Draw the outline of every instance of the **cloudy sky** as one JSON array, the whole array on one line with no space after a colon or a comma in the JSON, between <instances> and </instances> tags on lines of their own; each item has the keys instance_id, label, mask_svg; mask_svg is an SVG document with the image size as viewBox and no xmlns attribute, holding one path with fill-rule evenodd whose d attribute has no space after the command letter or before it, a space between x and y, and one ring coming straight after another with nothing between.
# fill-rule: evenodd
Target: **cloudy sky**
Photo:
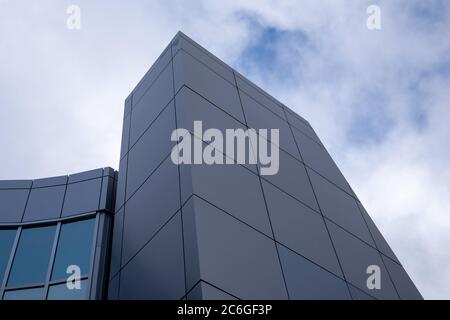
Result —
<instances>
[{"instance_id":1,"label":"cloudy sky","mask_svg":"<svg viewBox=\"0 0 450 320\"><path fill-rule=\"evenodd\" d=\"M65 174L106 166L118 167L123 101L177 31L181 30L255 82L310 121L375 221L426 298L450 298L450 36L450 2L445 0L327 1L200 1L125 1L40 1L0 0L0 179L35 178ZM66 27L67 7L73 3L81 8L81 30L71 30ZM381 30L368 30L366 7L376 3L381 9Z\"/></svg>"}]
</instances>

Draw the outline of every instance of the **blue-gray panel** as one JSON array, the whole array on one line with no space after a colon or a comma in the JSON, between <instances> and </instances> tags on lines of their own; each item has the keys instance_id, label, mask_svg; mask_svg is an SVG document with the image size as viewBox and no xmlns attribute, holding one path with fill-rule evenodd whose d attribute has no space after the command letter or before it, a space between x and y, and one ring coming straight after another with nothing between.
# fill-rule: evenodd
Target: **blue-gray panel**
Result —
<instances>
[{"instance_id":1,"label":"blue-gray panel","mask_svg":"<svg viewBox=\"0 0 450 320\"><path fill-rule=\"evenodd\" d=\"M121 266L122 248L123 222L124 224L124 208L121 208L114 216L114 220L112 240L111 246L110 267L110 279L116 276Z\"/></svg>"},{"instance_id":2,"label":"blue-gray panel","mask_svg":"<svg viewBox=\"0 0 450 320\"><path fill-rule=\"evenodd\" d=\"M324 147L323 147L301 133L294 129L294 135L298 145L304 162L313 169L350 194L353 195L352 191L349 186L346 180Z\"/></svg>"},{"instance_id":3,"label":"blue-gray panel","mask_svg":"<svg viewBox=\"0 0 450 320\"><path fill-rule=\"evenodd\" d=\"M401 300L422 300L423 298L419 292L409 276L406 272L404 268L400 265L386 257L385 258L382 254L382 258L387 268L396 288Z\"/></svg>"},{"instance_id":4,"label":"blue-gray panel","mask_svg":"<svg viewBox=\"0 0 450 320\"><path fill-rule=\"evenodd\" d=\"M300 131L305 134L310 138L322 145L322 144L319 138L314 130L309 124L308 122L292 111L287 108L285 108L286 112L286 116L288 121L295 131L296 130Z\"/></svg>"},{"instance_id":5,"label":"blue-gray panel","mask_svg":"<svg viewBox=\"0 0 450 320\"><path fill-rule=\"evenodd\" d=\"M351 300L346 282L332 274L286 248L278 244L278 248L289 293L290 299L295 300L309 300L313 299L328 300Z\"/></svg>"},{"instance_id":6,"label":"blue-gray panel","mask_svg":"<svg viewBox=\"0 0 450 320\"><path fill-rule=\"evenodd\" d=\"M120 155L120 159L121 159L125 156L129 149L129 141L130 131L131 119L131 115L126 116L123 121L122 131L121 150Z\"/></svg>"},{"instance_id":7,"label":"blue-gray panel","mask_svg":"<svg viewBox=\"0 0 450 320\"><path fill-rule=\"evenodd\" d=\"M355 199L340 189L335 186L313 171L308 169L309 174L323 214L331 220L368 243L374 246L373 241L366 224L359 210Z\"/></svg>"},{"instance_id":8,"label":"blue-gray panel","mask_svg":"<svg viewBox=\"0 0 450 320\"><path fill-rule=\"evenodd\" d=\"M203 198L269 236L272 237L271 229L259 179L257 175L248 170L242 166L236 164L230 165L181 165L182 203L193 193Z\"/></svg>"},{"instance_id":9,"label":"blue-gray panel","mask_svg":"<svg viewBox=\"0 0 450 320\"><path fill-rule=\"evenodd\" d=\"M115 203L115 209L116 211L120 209L123 205L125 202L125 197L127 178L127 167L128 157L123 157L119 164L119 170L118 174L116 190Z\"/></svg>"},{"instance_id":10,"label":"blue-gray panel","mask_svg":"<svg viewBox=\"0 0 450 320\"><path fill-rule=\"evenodd\" d=\"M253 99L243 92L241 92L241 98L248 126L256 130L263 129L267 129L267 136L268 140L276 144L274 141L271 141L271 129L279 129L279 142L277 145L298 159L301 159L296 145L290 128L288 123L265 108L263 107Z\"/></svg>"},{"instance_id":11,"label":"blue-gray panel","mask_svg":"<svg viewBox=\"0 0 450 320\"><path fill-rule=\"evenodd\" d=\"M369 295L363 291L349 284L349 288L353 300L375 300L375 298Z\"/></svg>"},{"instance_id":12,"label":"blue-gray panel","mask_svg":"<svg viewBox=\"0 0 450 320\"><path fill-rule=\"evenodd\" d=\"M126 188L127 199L129 198L160 163L170 152L172 147L175 143L170 140L171 135L175 127L175 115L174 104L170 103L146 132L142 137L129 152L128 163L127 190Z\"/></svg>"},{"instance_id":13,"label":"blue-gray panel","mask_svg":"<svg viewBox=\"0 0 450 320\"><path fill-rule=\"evenodd\" d=\"M177 117L177 122L178 128L188 129L194 135L194 121L202 121L203 132L211 128L218 129L225 135L227 129L240 129L247 130L246 126L213 105L202 97L186 87L183 87L177 95L176 99ZM257 173L256 165L248 164L249 152L253 152L253 148L247 140L246 145L246 161L245 166L253 171ZM226 146L226 142L224 139L222 146L219 150L223 153L227 153ZM237 148L235 145L233 158L233 154L229 154L230 159L237 159ZM200 139L204 138L201 136L196 136Z\"/></svg>"},{"instance_id":14,"label":"blue-gray panel","mask_svg":"<svg viewBox=\"0 0 450 320\"><path fill-rule=\"evenodd\" d=\"M101 194L100 199L99 210L106 210L110 212L114 211L115 192L114 187L115 189L115 182L113 178L109 176L104 176L102 179L102 183Z\"/></svg>"},{"instance_id":15,"label":"blue-gray panel","mask_svg":"<svg viewBox=\"0 0 450 320\"><path fill-rule=\"evenodd\" d=\"M152 85L156 79L164 69L170 61L171 59L170 44L158 58L155 62L146 73L134 90L133 95L133 109L135 105Z\"/></svg>"},{"instance_id":16,"label":"blue-gray panel","mask_svg":"<svg viewBox=\"0 0 450 320\"><path fill-rule=\"evenodd\" d=\"M130 146L132 146L156 118L158 115L172 99L174 95L173 88L173 74L171 64L169 64L145 93L140 101L134 101L131 116Z\"/></svg>"},{"instance_id":17,"label":"blue-gray panel","mask_svg":"<svg viewBox=\"0 0 450 320\"><path fill-rule=\"evenodd\" d=\"M187 294L187 300L237 300L237 298L232 296L225 292L205 282L201 281Z\"/></svg>"},{"instance_id":18,"label":"blue-gray panel","mask_svg":"<svg viewBox=\"0 0 450 320\"><path fill-rule=\"evenodd\" d=\"M378 251L374 249L342 229L331 222L327 222L328 227L345 275L347 281L367 293L379 299L398 299L398 296L392 283ZM376 266L380 268L381 289L368 289L367 282L372 273L367 271L369 266Z\"/></svg>"},{"instance_id":19,"label":"blue-gray panel","mask_svg":"<svg viewBox=\"0 0 450 320\"><path fill-rule=\"evenodd\" d=\"M108 290L107 299L110 300L118 300L119 298L119 289L120 277L121 276L117 275L112 279L110 280L108 286Z\"/></svg>"},{"instance_id":20,"label":"blue-gray panel","mask_svg":"<svg viewBox=\"0 0 450 320\"><path fill-rule=\"evenodd\" d=\"M32 180L0 180L0 189L25 189L30 188L32 184Z\"/></svg>"},{"instance_id":21,"label":"blue-gray panel","mask_svg":"<svg viewBox=\"0 0 450 320\"><path fill-rule=\"evenodd\" d=\"M236 72L236 79L238 88L243 91L249 95L259 103L263 106L271 111L276 114L283 119L286 120L283 108L278 101L269 95L252 83L247 79L243 76Z\"/></svg>"},{"instance_id":22,"label":"blue-gray panel","mask_svg":"<svg viewBox=\"0 0 450 320\"><path fill-rule=\"evenodd\" d=\"M282 243L293 250L318 264L337 275L342 277L342 273L322 216L318 213L308 208L288 195L266 182L263 182L263 187L276 240Z\"/></svg>"},{"instance_id":23,"label":"blue-gray panel","mask_svg":"<svg viewBox=\"0 0 450 320\"><path fill-rule=\"evenodd\" d=\"M81 182L76 183L68 184L64 203L62 215L64 217L84 213L96 211L99 209L99 205L101 189L102 178L98 178L96 179L88 180Z\"/></svg>"},{"instance_id":24,"label":"blue-gray panel","mask_svg":"<svg viewBox=\"0 0 450 320\"><path fill-rule=\"evenodd\" d=\"M279 157L279 170L277 174L273 175L266 175L262 177L267 180L315 210L319 210L314 194L303 164L284 151L280 150Z\"/></svg>"},{"instance_id":25,"label":"blue-gray panel","mask_svg":"<svg viewBox=\"0 0 450 320\"><path fill-rule=\"evenodd\" d=\"M180 205L178 173L178 169L176 165L172 163L171 159L167 158L164 162L149 178L138 191L127 202L125 208L125 217L123 243L122 264L124 264L151 239L158 229L162 227L169 219L173 215L180 209Z\"/></svg>"},{"instance_id":26,"label":"blue-gray panel","mask_svg":"<svg viewBox=\"0 0 450 320\"><path fill-rule=\"evenodd\" d=\"M178 50L182 49L199 60L209 68L228 81L233 84L235 83L234 79L233 70L228 66L196 43L181 34L174 38L173 45L173 53L175 56Z\"/></svg>"},{"instance_id":27,"label":"blue-gray panel","mask_svg":"<svg viewBox=\"0 0 450 320\"><path fill-rule=\"evenodd\" d=\"M182 215L178 214L124 267L121 272L120 299L179 299L183 297L185 293L184 264L183 261L183 246L181 216Z\"/></svg>"},{"instance_id":28,"label":"blue-gray panel","mask_svg":"<svg viewBox=\"0 0 450 320\"><path fill-rule=\"evenodd\" d=\"M286 299L287 295L274 241L203 201L197 197L193 197L190 204L183 208L183 217L185 238L187 287L192 287L200 278L218 287L231 294L243 299Z\"/></svg>"},{"instance_id":29,"label":"blue-gray panel","mask_svg":"<svg viewBox=\"0 0 450 320\"><path fill-rule=\"evenodd\" d=\"M100 169L96 169L88 171L86 171L70 175L69 174L68 183L73 183L83 181L85 180L98 178L103 176L103 170L101 167Z\"/></svg>"},{"instance_id":30,"label":"blue-gray panel","mask_svg":"<svg viewBox=\"0 0 450 320\"><path fill-rule=\"evenodd\" d=\"M31 190L27 206L25 212L24 216L23 221L32 221L50 219L55 219L60 217L63 203L66 186L62 185L60 186L48 187L44 187Z\"/></svg>"},{"instance_id":31,"label":"blue-gray panel","mask_svg":"<svg viewBox=\"0 0 450 320\"><path fill-rule=\"evenodd\" d=\"M29 189L24 189L8 190L0 190L0 223L9 223L20 222L22 218L26 204L29 192Z\"/></svg>"},{"instance_id":32,"label":"blue-gray panel","mask_svg":"<svg viewBox=\"0 0 450 320\"><path fill-rule=\"evenodd\" d=\"M175 89L176 93L180 89L182 85L186 85L234 117L241 122L244 123L244 118L238 95L237 88L208 68L183 50L180 50L176 55L173 60L175 76Z\"/></svg>"},{"instance_id":33,"label":"blue-gray panel","mask_svg":"<svg viewBox=\"0 0 450 320\"><path fill-rule=\"evenodd\" d=\"M390 247L377 227L364 208L361 204L357 201L358 206L366 222L368 227L375 242L377 248L384 254L395 261L400 264L396 256Z\"/></svg>"},{"instance_id":34,"label":"blue-gray panel","mask_svg":"<svg viewBox=\"0 0 450 320\"><path fill-rule=\"evenodd\" d=\"M68 177L69 176L60 176L56 177L51 177L47 178L37 179L33 181L33 188L45 187L61 185L65 185L67 183Z\"/></svg>"}]
</instances>

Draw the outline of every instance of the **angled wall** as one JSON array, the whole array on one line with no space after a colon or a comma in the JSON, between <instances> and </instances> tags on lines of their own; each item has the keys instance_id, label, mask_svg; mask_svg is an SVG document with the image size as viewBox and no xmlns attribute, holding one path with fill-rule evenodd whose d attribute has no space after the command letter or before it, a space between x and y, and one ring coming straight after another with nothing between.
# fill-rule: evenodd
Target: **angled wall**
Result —
<instances>
[{"instance_id":1,"label":"angled wall","mask_svg":"<svg viewBox=\"0 0 450 320\"><path fill-rule=\"evenodd\" d=\"M178 33L127 99L125 103L121 156L118 181L109 286L109 299L390 299L422 299L420 294L332 159L309 123L184 35ZM170 155L174 142L169 139L174 128L188 128L193 139L199 139L192 130L193 120L202 120L204 129L215 128L223 130L229 128L280 129L280 170L275 176L261 176L259 165L173 165ZM381 273L381 289L369 289L367 285L367 266L377 265Z\"/></svg>"}]
</instances>

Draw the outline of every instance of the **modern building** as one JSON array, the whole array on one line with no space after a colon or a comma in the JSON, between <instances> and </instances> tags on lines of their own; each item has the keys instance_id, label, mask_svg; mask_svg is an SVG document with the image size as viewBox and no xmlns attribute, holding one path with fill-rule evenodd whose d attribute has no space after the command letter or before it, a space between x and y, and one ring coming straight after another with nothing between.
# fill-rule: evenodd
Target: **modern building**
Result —
<instances>
[{"instance_id":1,"label":"modern building","mask_svg":"<svg viewBox=\"0 0 450 320\"><path fill-rule=\"evenodd\" d=\"M397 258L371 219L308 122L183 34L179 32L125 101L121 155L118 173L109 168L63 177L31 181L0 181L0 278L2 298L174 299L423 299ZM213 150L234 164L174 164L171 154L178 142L170 138L175 129L184 128L189 132L181 139L190 139L206 146L210 143L193 128L194 121L202 121L203 129L279 129L279 141L265 141L279 150L279 172L273 175L263 175L260 163L240 162L235 152L219 147ZM80 265L82 272L82 290L69 290L65 282L69 265ZM247 140L249 150L255 147Z\"/></svg>"}]
</instances>

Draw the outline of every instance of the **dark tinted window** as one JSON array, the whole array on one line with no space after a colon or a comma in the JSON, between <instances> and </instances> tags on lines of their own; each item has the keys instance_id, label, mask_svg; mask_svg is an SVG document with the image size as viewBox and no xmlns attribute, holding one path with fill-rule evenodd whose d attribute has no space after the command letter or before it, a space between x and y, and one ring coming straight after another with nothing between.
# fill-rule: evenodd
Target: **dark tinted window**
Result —
<instances>
[{"instance_id":1,"label":"dark tinted window","mask_svg":"<svg viewBox=\"0 0 450 320\"><path fill-rule=\"evenodd\" d=\"M42 300L43 298L44 287L40 287L38 288L34 288L18 290L9 291L5 291L3 299L6 300Z\"/></svg>"},{"instance_id":2,"label":"dark tinted window","mask_svg":"<svg viewBox=\"0 0 450 320\"><path fill-rule=\"evenodd\" d=\"M62 225L55 260L52 276L52 279L65 279L71 275L66 273L68 266L73 265L79 266L81 270L81 275L87 275L89 271L89 266L93 236L93 232L95 220L90 218L89 220L85 220Z\"/></svg>"},{"instance_id":3,"label":"dark tinted window","mask_svg":"<svg viewBox=\"0 0 450 320\"><path fill-rule=\"evenodd\" d=\"M10 255L11 250L14 240L16 232L15 228L14 230L0 230L0 286L3 280L4 274Z\"/></svg>"},{"instance_id":4,"label":"dark tinted window","mask_svg":"<svg viewBox=\"0 0 450 320\"><path fill-rule=\"evenodd\" d=\"M82 300L87 299L87 288L88 280L81 280L81 289L68 289L66 283L55 285L50 286L49 289L47 300Z\"/></svg>"},{"instance_id":5,"label":"dark tinted window","mask_svg":"<svg viewBox=\"0 0 450 320\"><path fill-rule=\"evenodd\" d=\"M37 228L23 229L20 238L10 275L8 281L8 286L14 286L30 284L44 282L47 272L54 239L55 230L56 226L38 227Z\"/></svg>"}]
</instances>

